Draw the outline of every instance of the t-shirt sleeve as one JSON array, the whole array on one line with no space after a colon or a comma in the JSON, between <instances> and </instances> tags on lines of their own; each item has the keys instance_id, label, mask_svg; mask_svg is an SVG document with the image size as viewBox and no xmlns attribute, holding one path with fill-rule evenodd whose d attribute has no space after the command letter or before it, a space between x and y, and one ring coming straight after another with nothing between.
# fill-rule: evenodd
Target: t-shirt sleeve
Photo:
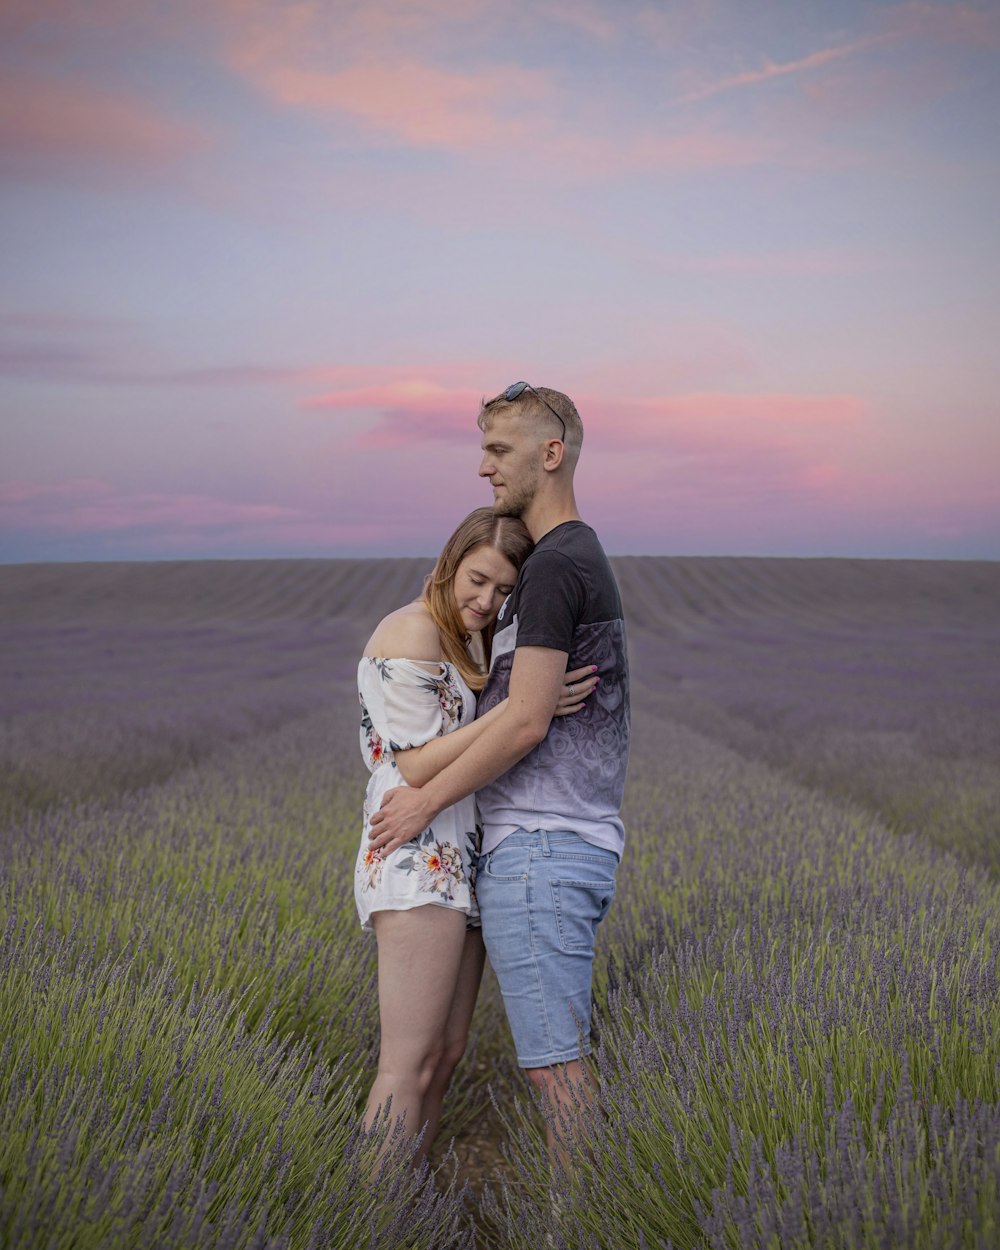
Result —
<instances>
[{"instance_id":1,"label":"t-shirt sleeve","mask_svg":"<svg viewBox=\"0 0 1000 1250\"><path fill-rule=\"evenodd\" d=\"M516 646L536 646L571 652L576 629L583 616L586 599L586 588L583 577L571 559L556 551L535 552L525 564L521 572L518 594L517 612L518 620Z\"/></svg>"},{"instance_id":2,"label":"t-shirt sleeve","mask_svg":"<svg viewBox=\"0 0 1000 1250\"><path fill-rule=\"evenodd\" d=\"M440 695L440 683L431 672L412 662L381 658L365 665L360 679L361 693L375 730L391 751L404 750L424 744L442 733L444 721Z\"/></svg>"}]
</instances>

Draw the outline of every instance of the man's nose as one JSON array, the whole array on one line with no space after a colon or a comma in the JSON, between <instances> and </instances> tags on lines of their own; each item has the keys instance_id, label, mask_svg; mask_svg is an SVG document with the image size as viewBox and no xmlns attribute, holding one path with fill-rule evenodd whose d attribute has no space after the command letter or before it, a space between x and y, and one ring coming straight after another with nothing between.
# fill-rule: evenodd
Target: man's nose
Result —
<instances>
[{"instance_id":1,"label":"man's nose","mask_svg":"<svg viewBox=\"0 0 1000 1250\"><path fill-rule=\"evenodd\" d=\"M479 476L487 477L492 475L495 470L488 455L484 455L481 461L478 472Z\"/></svg>"}]
</instances>

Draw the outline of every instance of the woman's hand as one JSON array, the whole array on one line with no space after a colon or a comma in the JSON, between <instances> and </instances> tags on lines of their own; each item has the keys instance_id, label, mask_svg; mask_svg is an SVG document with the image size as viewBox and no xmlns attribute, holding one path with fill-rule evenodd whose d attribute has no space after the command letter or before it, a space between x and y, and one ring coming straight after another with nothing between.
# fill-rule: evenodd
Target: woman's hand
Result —
<instances>
[{"instance_id":1,"label":"woman's hand","mask_svg":"<svg viewBox=\"0 0 1000 1250\"><path fill-rule=\"evenodd\" d=\"M586 697L591 694L600 680L597 674L596 666L587 666L569 671L565 675L559 700L554 711L555 716L573 715L584 707Z\"/></svg>"}]
</instances>

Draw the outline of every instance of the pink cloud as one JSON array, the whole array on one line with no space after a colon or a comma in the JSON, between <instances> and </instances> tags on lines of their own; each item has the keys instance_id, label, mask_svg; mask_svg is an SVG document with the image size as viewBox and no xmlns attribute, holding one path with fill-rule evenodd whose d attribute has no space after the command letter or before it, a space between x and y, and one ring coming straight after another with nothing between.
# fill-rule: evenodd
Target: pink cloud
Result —
<instances>
[{"instance_id":1,"label":"pink cloud","mask_svg":"<svg viewBox=\"0 0 1000 1250\"><path fill-rule=\"evenodd\" d=\"M573 395L581 412L597 412L619 428L638 429L657 419L711 421L732 419L820 424L855 422L864 412L864 402L856 396L821 396L778 393L774 394L708 393L623 400L584 395ZM416 377L380 385L331 392L304 400L302 407L377 411L390 414L393 421L409 422L429 416L449 421L467 420L477 414L482 393L461 389L457 390Z\"/></svg>"},{"instance_id":2,"label":"pink cloud","mask_svg":"<svg viewBox=\"0 0 1000 1250\"><path fill-rule=\"evenodd\" d=\"M720 509L727 514L740 507L763 507L768 500L836 495L853 476L845 457L865 408L861 401L851 396L693 394L622 404L594 398L584 406L585 450L580 467L581 492L609 509L627 498L629 507L645 509L652 515L677 508Z\"/></svg>"},{"instance_id":3,"label":"pink cloud","mask_svg":"<svg viewBox=\"0 0 1000 1250\"><path fill-rule=\"evenodd\" d=\"M244 67L256 86L280 104L306 110L346 114L358 121L367 132L417 146L470 152L482 145L509 145L525 141L537 126L536 107L550 92L544 75L514 67L469 73L449 71L411 61L397 61L391 64L362 63L331 73L293 64L259 62Z\"/></svg>"},{"instance_id":4,"label":"pink cloud","mask_svg":"<svg viewBox=\"0 0 1000 1250\"><path fill-rule=\"evenodd\" d=\"M120 91L114 92L86 85L8 75L0 85L0 166L8 176L60 175L68 171L105 176L110 172L134 171L144 174L174 165L184 156L203 149L207 141L205 133L194 126L160 114L142 97Z\"/></svg>"},{"instance_id":5,"label":"pink cloud","mask_svg":"<svg viewBox=\"0 0 1000 1250\"><path fill-rule=\"evenodd\" d=\"M358 65L332 75L297 67L270 67L256 75L257 85L282 105L353 118L368 136L381 136L385 141L453 152L488 162L499 152L517 152L523 170L603 179L628 172L672 171L746 167L776 159L783 145L771 136L749 137L701 127L694 131L672 134L632 128L625 134L565 123L560 118L568 103L544 75L510 66L467 74L446 71L420 64L399 62L386 66Z\"/></svg>"},{"instance_id":6,"label":"pink cloud","mask_svg":"<svg viewBox=\"0 0 1000 1250\"><path fill-rule=\"evenodd\" d=\"M762 134L748 136L701 126L695 130L672 134L639 131L631 138L610 137L592 146L585 135L579 138L582 168L594 173L593 161L598 160L606 173L640 172L654 170L658 172L678 172L751 167L784 159L790 155L787 145L778 138Z\"/></svg>"},{"instance_id":7,"label":"pink cloud","mask_svg":"<svg viewBox=\"0 0 1000 1250\"><path fill-rule=\"evenodd\" d=\"M890 448L881 460L874 460L864 405L854 396L700 393L630 400L614 394L576 393L588 429L577 482L580 506L614 551L666 552L679 549L788 550L903 527L912 535L974 534L996 522L995 487L987 465L974 476L958 462L942 469L939 458L915 459L906 447ZM208 491L172 490L166 481L141 491L89 477L55 483L13 482L0 489L0 526L7 535L104 536L110 550L185 553L433 554L462 515L490 499L486 485L477 478L480 436L473 423L480 392L411 383L405 386L354 387L325 405L336 420L367 409L376 423L369 438L332 445L329 457L315 456L292 481L256 492L245 485L237 499Z\"/></svg>"},{"instance_id":8,"label":"pink cloud","mask_svg":"<svg viewBox=\"0 0 1000 1250\"><path fill-rule=\"evenodd\" d=\"M372 449L395 449L444 440L448 441L477 436L475 421L482 396L481 392L449 389L441 385L420 379L410 378L385 384L327 393L303 401L301 407L339 411L366 411L378 414L376 424L353 439L353 447Z\"/></svg>"},{"instance_id":9,"label":"pink cloud","mask_svg":"<svg viewBox=\"0 0 1000 1250\"><path fill-rule=\"evenodd\" d=\"M866 405L860 398L848 395L819 396L778 393L754 394L701 392L692 394L638 399L580 393L573 395L584 419L587 445L601 457L601 483L607 482L615 460L620 458L624 478L635 477L635 447L643 447L646 467L657 476L661 461L675 463L679 457L693 457L709 465L731 464L734 474L747 474L747 456L772 460L777 451L811 467L818 456L829 455L829 443L837 444L866 417ZM332 392L305 401L303 406L366 418L369 422L344 447L347 453L415 451L434 446L472 466L480 436L475 424L482 392L411 379L385 385Z\"/></svg>"},{"instance_id":10,"label":"pink cloud","mask_svg":"<svg viewBox=\"0 0 1000 1250\"><path fill-rule=\"evenodd\" d=\"M280 50L317 48L323 57L332 58L345 45L366 50L410 48L440 32L481 27L498 9L497 0L423 0L417 5L411 0L361 0L333 5L302 4L275 5L272 0L214 0L213 15L225 29L228 38L246 54L267 57Z\"/></svg>"},{"instance_id":11,"label":"pink cloud","mask_svg":"<svg viewBox=\"0 0 1000 1250\"><path fill-rule=\"evenodd\" d=\"M229 22L225 35L229 65L265 97L283 108L305 111L337 127L339 142L399 144L454 153L489 166L497 157L514 153L524 174L605 179L636 171L645 173L745 167L787 158L786 145L774 135L736 135L702 124L693 130L653 128L640 121L622 125L555 68L539 70L496 58L470 69L445 70L427 47L442 42L441 30L468 34L468 17L455 7L438 15L437 38L431 37L435 21L421 12L420 35L406 42L379 16L398 7L376 6L376 16L366 21L352 10L334 31L324 11L299 8L269 18L247 23L244 13ZM495 5L483 5L484 14L496 18L500 11ZM561 21L564 15L557 11L537 18ZM599 36L592 20L586 21L594 37Z\"/></svg>"},{"instance_id":12,"label":"pink cloud","mask_svg":"<svg viewBox=\"0 0 1000 1250\"><path fill-rule=\"evenodd\" d=\"M74 500L102 498L110 494L112 489L108 483L95 478L75 478L54 482L42 483L33 481L15 480L0 483L0 507L13 507L62 499Z\"/></svg>"},{"instance_id":13,"label":"pink cloud","mask_svg":"<svg viewBox=\"0 0 1000 1250\"><path fill-rule=\"evenodd\" d=\"M728 422L806 426L854 424L865 414L865 403L859 397L847 395L825 396L775 393L761 394L736 394L703 393L684 396L647 399L638 407L633 419L637 425L653 420L666 419L683 424L696 423L700 426L724 424Z\"/></svg>"},{"instance_id":14,"label":"pink cloud","mask_svg":"<svg viewBox=\"0 0 1000 1250\"><path fill-rule=\"evenodd\" d=\"M190 368L171 368L168 362L155 358L127 319L69 316L57 313L10 313L0 315L0 375L61 383L68 381L117 386L309 386L326 385L359 386L372 376L372 369L363 366L304 363L234 362ZM378 367L378 377L394 377L407 370L396 367Z\"/></svg>"},{"instance_id":15,"label":"pink cloud","mask_svg":"<svg viewBox=\"0 0 1000 1250\"><path fill-rule=\"evenodd\" d=\"M373 386L359 387L327 393L306 399L301 406L309 408L405 408L415 414L438 411L442 405L453 407L457 401L457 395L444 386L418 377L410 377Z\"/></svg>"},{"instance_id":16,"label":"pink cloud","mask_svg":"<svg viewBox=\"0 0 1000 1250\"><path fill-rule=\"evenodd\" d=\"M852 40L815 50L790 61L776 62L765 58L761 67L694 85L675 102L692 103L786 79L797 81L794 113L784 106L777 118L790 136L794 136L796 123L817 114L826 124L840 124L883 114L887 108L908 108L934 100L967 81L968 68L941 54L945 45L986 50L1000 47L1000 10L967 4L933 4L917 2L894 5L874 14L867 32ZM868 54L893 45L901 51L891 62ZM808 106L805 115L800 112L804 101Z\"/></svg>"},{"instance_id":17,"label":"pink cloud","mask_svg":"<svg viewBox=\"0 0 1000 1250\"><path fill-rule=\"evenodd\" d=\"M853 42L820 49L793 61L778 63L768 61L762 68L725 78L692 90L677 98L676 103L693 103L736 90L765 83L791 75L808 73L837 60L850 57L893 39L894 35L884 33L870 36Z\"/></svg>"},{"instance_id":18,"label":"pink cloud","mask_svg":"<svg viewBox=\"0 0 1000 1250\"><path fill-rule=\"evenodd\" d=\"M107 482L95 479L72 479L53 483L11 482L0 486L0 521L12 529L37 530L77 534L111 534L138 529L148 530L161 528L174 533L224 529L293 519L300 514L293 508L276 504L238 502L205 495L158 492L131 493L119 491Z\"/></svg>"}]
</instances>

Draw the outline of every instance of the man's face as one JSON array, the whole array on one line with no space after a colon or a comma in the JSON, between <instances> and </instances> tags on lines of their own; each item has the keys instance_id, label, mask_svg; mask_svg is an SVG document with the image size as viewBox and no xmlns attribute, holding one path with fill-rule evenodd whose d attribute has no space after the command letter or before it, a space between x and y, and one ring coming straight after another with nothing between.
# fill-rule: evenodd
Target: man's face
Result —
<instances>
[{"instance_id":1,"label":"man's face","mask_svg":"<svg viewBox=\"0 0 1000 1250\"><path fill-rule=\"evenodd\" d=\"M544 441L526 429L517 414L507 413L493 417L484 433L482 443L483 455L478 474L490 480L494 496L494 511L497 515L522 516L534 498L541 478Z\"/></svg>"}]
</instances>

